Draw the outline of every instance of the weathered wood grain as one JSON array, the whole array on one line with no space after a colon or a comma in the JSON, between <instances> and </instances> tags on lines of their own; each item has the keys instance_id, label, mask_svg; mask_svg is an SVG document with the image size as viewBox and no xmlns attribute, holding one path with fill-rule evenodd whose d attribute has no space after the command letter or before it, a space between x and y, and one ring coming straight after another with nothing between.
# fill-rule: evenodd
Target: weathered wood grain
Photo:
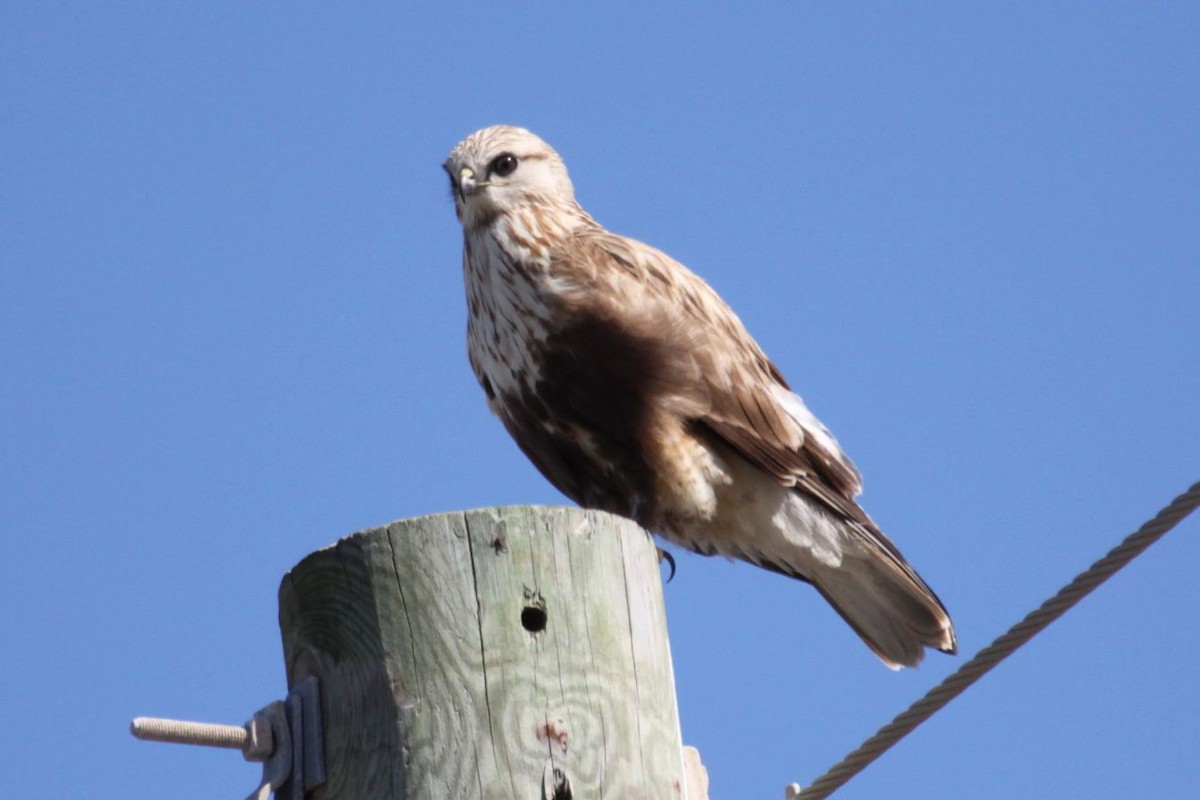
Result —
<instances>
[{"instance_id":1,"label":"weathered wood grain","mask_svg":"<svg viewBox=\"0 0 1200 800\"><path fill-rule=\"evenodd\" d=\"M682 798L686 796L672 671L656 552L648 535L631 522L611 515L570 508L510 507L422 517L359 533L307 557L285 577L280 590L280 620L290 686L313 673L322 679L328 781L312 795L320 800L441 800L445 798Z\"/></svg>"}]
</instances>

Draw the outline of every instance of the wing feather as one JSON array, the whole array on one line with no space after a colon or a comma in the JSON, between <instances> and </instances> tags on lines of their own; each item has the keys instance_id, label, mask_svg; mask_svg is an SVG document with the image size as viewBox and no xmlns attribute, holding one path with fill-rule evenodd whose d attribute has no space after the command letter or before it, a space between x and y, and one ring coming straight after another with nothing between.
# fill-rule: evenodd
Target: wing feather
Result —
<instances>
[{"instance_id":1,"label":"wing feather","mask_svg":"<svg viewBox=\"0 0 1200 800\"><path fill-rule=\"evenodd\" d=\"M552 271L574 270L567 280L583 289L601 289L579 292L580 298L599 298L614 305L610 312L643 335L668 339L662 349L678 362L690 362L685 370L676 362L670 374L687 377L660 388L668 402L688 411L691 423L710 431L780 482L810 494L837 514L871 528L876 527L853 499L862 489L858 471L827 430L790 389L779 371L758 346L737 316L702 279L658 249L598 228L578 231L563 254L552 263Z\"/></svg>"}]
</instances>

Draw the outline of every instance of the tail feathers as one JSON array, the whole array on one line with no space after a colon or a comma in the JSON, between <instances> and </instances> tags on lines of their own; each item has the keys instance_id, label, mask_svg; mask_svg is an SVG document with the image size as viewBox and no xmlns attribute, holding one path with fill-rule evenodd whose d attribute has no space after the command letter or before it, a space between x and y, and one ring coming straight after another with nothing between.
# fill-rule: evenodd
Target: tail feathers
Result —
<instances>
[{"instance_id":1,"label":"tail feathers","mask_svg":"<svg viewBox=\"0 0 1200 800\"><path fill-rule=\"evenodd\" d=\"M920 665L926 646L951 655L957 654L957 640L949 614L935 594L893 548L871 548L867 552L845 553L840 565L834 566L810 560L804 572L782 559L740 556L768 569L812 584L886 666L893 670Z\"/></svg>"},{"instance_id":2,"label":"tail feathers","mask_svg":"<svg viewBox=\"0 0 1200 800\"><path fill-rule=\"evenodd\" d=\"M936 596L913 572L896 569L897 565L873 556L863 557L848 556L840 566L819 569L809 580L885 665L892 669L917 666L923 658L925 646L951 654L957 652L957 643L950 617Z\"/></svg>"}]
</instances>

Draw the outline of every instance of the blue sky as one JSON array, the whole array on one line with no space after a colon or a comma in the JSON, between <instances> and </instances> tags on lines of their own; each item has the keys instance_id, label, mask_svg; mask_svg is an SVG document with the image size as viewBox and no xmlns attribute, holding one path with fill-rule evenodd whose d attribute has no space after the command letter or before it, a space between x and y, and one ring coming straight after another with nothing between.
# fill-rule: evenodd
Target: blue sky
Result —
<instances>
[{"instance_id":1,"label":"blue sky","mask_svg":"<svg viewBox=\"0 0 1200 800\"><path fill-rule=\"evenodd\" d=\"M244 797L258 773L235 754L134 742L125 726L138 713L238 722L285 690L274 597L281 575L307 553L357 529L436 511L500 504L563 502L489 416L465 361L461 239L439 164L460 137L497 121L529 126L564 154L583 204L608 227L659 246L711 281L866 474L865 506L933 585L954 616L964 657L974 653L1200 476L1200 47L1200 7L1193 3L818 4L692 5L683 13L612 1L590 11L558 5L7 3L0 11L0 379L0 616L4 631L0 711L0 773L11 797ZM1196 797L1196 750L1200 523L1192 519L850 784L839 797ZM700 748L716 798L781 797L784 784L809 781L963 661L933 654L920 671L887 672L811 589L742 565L684 555L666 595L685 741Z\"/></svg>"}]
</instances>

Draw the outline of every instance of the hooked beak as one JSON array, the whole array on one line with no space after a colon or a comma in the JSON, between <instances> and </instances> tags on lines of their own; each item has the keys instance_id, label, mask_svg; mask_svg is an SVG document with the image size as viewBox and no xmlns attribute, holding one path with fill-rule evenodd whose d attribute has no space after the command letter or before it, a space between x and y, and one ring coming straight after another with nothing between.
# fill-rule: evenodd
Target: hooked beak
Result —
<instances>
[{"instance_id":1,"label":"hooked beak","mask_svg":"<svg viewBox=\"0 0 1200 800\"><path fill-rule=\"evenodd\" d=\"M475 172L471 167L465 166L460 169L458 177L458 185L460 194L464 197L474 192L478 186L475 179Z\"/></svg>"},{"instance_id":2,"label":"hooked beak","mask_svg":"<svg viewBox=\"0 0 1200 800\"><path fill-rule=\"evenodd\" d=\"M477 181L474 169L468 166L458 168L457 173L450 162L443 164L443 168L450 177L452 193L458 203L466 202L467 197L475 193L478 189L491 185L492 181Z\"/></svg>"},{"instance_id":3,"label":"hooked beak","mask_svg":"<svg viewBox=\"0 0 1200 800\"><path fill-rule=\"evenodd\" d=\"M464 199L468 196L474 193L477 189L491 185L491 181L477 181L475 172L470 166L462 166L459 171L456 182L459 196Z\"/></svg>"}]
</instances>

